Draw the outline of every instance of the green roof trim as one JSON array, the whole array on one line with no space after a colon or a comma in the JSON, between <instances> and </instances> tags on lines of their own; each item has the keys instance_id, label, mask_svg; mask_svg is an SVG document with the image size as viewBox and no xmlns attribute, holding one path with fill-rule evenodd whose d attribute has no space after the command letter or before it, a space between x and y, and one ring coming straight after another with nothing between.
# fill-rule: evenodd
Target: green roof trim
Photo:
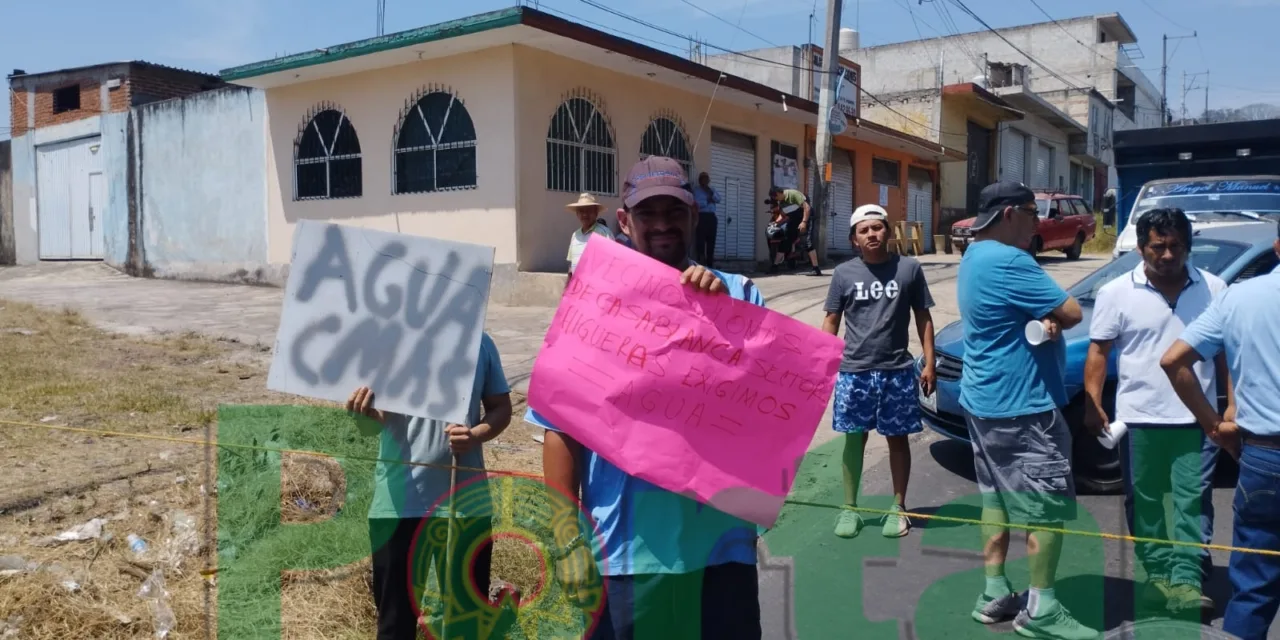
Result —
<instances>
[{"instance_id":1,"label":"green roof trim","mask_svg":"<svg viewBox=\"0 0 1280 640\"><path fill-rule=\"evenodd\" d=\"M415 29L254 63L222 70L219 74L224 81L233 81L333 62L350 58L492 30L522 24L523 8L518 6Z\"/></svg>"}]
</instances>

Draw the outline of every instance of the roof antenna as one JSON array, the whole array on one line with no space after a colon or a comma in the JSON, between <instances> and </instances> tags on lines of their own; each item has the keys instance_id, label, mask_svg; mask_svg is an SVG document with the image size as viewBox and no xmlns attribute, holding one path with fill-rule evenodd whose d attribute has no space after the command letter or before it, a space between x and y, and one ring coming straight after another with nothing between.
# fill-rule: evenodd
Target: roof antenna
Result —
<instances>
[{"instance_id":1,"label":"roof antenna","mask_svg":"<svg viewBox=\"0 0 1280 640\"><path fill-rule=\"evenodd\" d=\"M377 35L381 36L385 35L386 1L386 0L376 0L377 10Z\"/></svg>"}]
</instances>

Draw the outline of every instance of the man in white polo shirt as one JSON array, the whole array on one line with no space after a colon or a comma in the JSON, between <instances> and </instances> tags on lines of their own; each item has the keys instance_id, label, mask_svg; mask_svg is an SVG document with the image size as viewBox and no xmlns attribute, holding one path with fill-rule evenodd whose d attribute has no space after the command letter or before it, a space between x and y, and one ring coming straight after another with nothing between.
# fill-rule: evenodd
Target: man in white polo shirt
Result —
<instances>
[{"instance_id":1,"label":"man in white polo shirt","mask_svg":"<svg viewBox=\"0 0 1280 640\"><path fill-rule=\"evenodd\" d=\"M1102 403L1108 359L1113 347L1119 350L1114 418L1128 426L1128 437L1119 445L1126 490L1126 515L1132 536L1153 539L1206 543L1212 532L1211 478L1218 447L1204 435L1191 411L1180 401L1159 364L1164 353L1227 286L1220 278L1187 263L1193 236L1191 221L1178 208L1148 211L1137 223L1137 239L1143 262L1131 272L1104 285L1097 295L1090 330L1091 344L1085 368L1085 387L1089 399L1086 423L1096 436L1108 431L1109 419ZM1164 544L1137 543L1136 552L1148 578L1142 604L1175 614L1186 613L1198 621L1200 610L1213 610L1213 602L1201 591L1208 562L1208 550ZM1219 356L1216 366L1203 361L1194 368L1206 397L1217 398L1216 377L1220 374L1231 397L1225 360ZM1166 521L1163 496L1172 492L1174 507L1171 523Z\"/></svg>"}]
</instances>

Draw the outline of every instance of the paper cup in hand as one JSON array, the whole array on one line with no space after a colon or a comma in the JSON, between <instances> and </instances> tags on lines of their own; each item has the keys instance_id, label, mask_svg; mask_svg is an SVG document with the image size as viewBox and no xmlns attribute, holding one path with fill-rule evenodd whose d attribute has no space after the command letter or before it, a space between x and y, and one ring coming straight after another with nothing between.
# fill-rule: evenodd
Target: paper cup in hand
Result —
<instances>
[{"instance_id":1,"label":"paper cup in hand","mask_svg":"<svg viewBox=\"0 0 1280 640\"><path fill-rule=\"evenodd\" d=\"M1098 437L1100 443L1107 449L1114 449L1118 442L1124 437L1127 432L1127 426L1124 422L1118 421L1111 424L1108 431L1102 435Z\"/></svg>"},{"instance_id":2,"label":"paper cup in hand","mask_svg":"<svg viewBox=\"0 0 1280 640\"><path fill-rule=\"evenodd\" d=\"M1036 346L1043 344L1048 340L1047 332L1042 321L1038 320L1032 320L1025 326L1025 334L1026 338L1031 345Z\"/></svg>"}]
</instances>

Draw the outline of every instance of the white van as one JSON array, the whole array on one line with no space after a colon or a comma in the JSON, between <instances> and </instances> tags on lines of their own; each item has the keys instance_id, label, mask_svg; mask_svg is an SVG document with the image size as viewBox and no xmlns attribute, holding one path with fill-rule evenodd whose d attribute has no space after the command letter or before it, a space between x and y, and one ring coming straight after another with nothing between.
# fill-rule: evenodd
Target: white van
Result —
<instances>
[{"instance_id":1,"label":"white van","mask_svg":"<svg viewBox=\"0 0 1280 640\"><path fill-rule=\"evenodd\" d=\"M1144 212L1157 208L1180 208L1192 219L1193 229L1228 226L1266 220L1275 221L1280 218L1280 176L1222 176L1224 177L1163 179L1146 183L1141 190L1113 251L1113 259L1137 247L1136 223Z\"/></svg>"}]
</instances>

